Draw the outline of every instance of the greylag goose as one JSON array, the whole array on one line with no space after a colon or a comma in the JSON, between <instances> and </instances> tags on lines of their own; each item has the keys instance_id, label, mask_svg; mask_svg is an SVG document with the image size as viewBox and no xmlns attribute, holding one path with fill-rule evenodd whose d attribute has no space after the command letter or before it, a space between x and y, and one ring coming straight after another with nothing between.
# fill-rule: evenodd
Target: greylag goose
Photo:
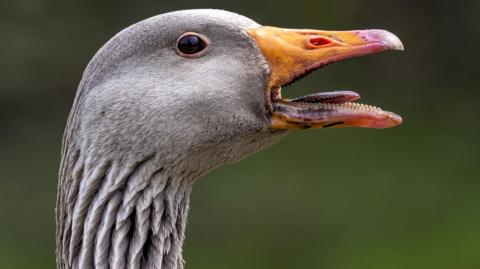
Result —
<instances>
[{"instance_id":1,"label":"greylag goose","mask_svg":"<svg viewBox=\"0 0 480 269\"><path fill-rule=\"evenodd\" d=\"M376 107L352 102L360 97L356 92L340 91L317 93L293 99L282 98L281 89L322 66L349 58L390 50L403 50L403 45L395 35L383 30L335 31L285 29L260 25L250 19L234 13L218 10L184 10L159 15L137 23L119 32L96 53L83 74L68 120L63 141L56 210L56 242L57 268L142 268L183 269L182 246L192 184L202 175L223 164L234 162L275 143L292 129L339 127L387 128L398 125L402 120L399 116Z\"/></svg>"}]
</instances>

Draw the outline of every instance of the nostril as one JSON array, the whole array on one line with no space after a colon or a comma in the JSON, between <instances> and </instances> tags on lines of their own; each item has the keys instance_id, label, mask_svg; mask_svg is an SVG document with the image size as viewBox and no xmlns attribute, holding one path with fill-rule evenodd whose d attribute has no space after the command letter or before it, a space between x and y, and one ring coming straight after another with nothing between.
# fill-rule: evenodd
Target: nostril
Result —
<instances>
[{"instance_id":1,"label":"nostril","mask_svg":"<svg viewBox=\"0 0 480 269\"><path fill-rule=\"evenodd\" d=\"M318 47L330 44L332 41L324 37L314 37L309 40L310 45L312 45L314 47Z\"/></svg>"}]
</instances>

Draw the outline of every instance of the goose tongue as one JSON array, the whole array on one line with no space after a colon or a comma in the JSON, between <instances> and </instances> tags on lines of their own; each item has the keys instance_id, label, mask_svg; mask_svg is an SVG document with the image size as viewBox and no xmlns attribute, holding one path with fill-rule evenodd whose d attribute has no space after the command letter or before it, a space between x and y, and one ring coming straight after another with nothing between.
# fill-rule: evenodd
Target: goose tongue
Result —
<instances>
[{"instance_id":1,"label":"goose tongue","mask_svg":"<svg viewBox=\"0 0 480 269\"><path fill-rule=\"evenodd\" d=\"M324 92L316 93L300 97L290 100L292 102L315 103L324 103L339 104L352 101L358 100L360 97L360 95L354 92L350 91L332 91L330 92Z\"/></svg>"}]
</instances>

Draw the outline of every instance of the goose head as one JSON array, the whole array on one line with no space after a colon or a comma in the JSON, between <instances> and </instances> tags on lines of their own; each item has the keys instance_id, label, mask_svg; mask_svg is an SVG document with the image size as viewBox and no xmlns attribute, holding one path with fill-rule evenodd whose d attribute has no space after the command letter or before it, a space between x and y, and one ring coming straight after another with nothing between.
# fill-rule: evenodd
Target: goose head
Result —
<instances>
[{"instance_id":1,"label":"goose head","mask_svg":"<svg viewBox=\"0 0 480 269\"><path fill-rule=\"evenodd\" d=\"M102 47L91 61L84 74L72 113L81 116L73 116L77 139L97 154L120 156L161 152L172 153L165 155L174 158L181 153L200 153L206 148L214 150L212 164L237 160L278 140L287 130L302 128L321 128L335 126L349 126L382 128L394 126L402 122L400 117L372 106L350 103L360 97L356 93L343 91L318 93L290 100L281 98L281 87L292 83L299 78L325 65L345 59L392 49L403 49L400 39L390 33L382 30L344 31L295 30L261 26L250 19L234 13L218 10L185 10L160 15L140 22L123 30Z\"/></svg>"}]
</instances>

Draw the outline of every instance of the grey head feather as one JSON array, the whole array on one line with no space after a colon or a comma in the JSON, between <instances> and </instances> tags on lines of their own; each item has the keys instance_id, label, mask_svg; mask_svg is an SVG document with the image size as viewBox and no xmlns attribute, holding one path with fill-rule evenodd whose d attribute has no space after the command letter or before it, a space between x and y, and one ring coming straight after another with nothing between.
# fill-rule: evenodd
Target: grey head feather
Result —
<instances>
[{"instance_id":1,"label":"grey head feather","mask_svg":"<svg viewBox=\"0 0 480 269\"><path fill-rule=\"evenodd\" d=\"M173 145L181 151L223 141L229 141L243 135L267 130L268 122L264 98L268 66L254 43L243 30L259 26L249 19L236 14L213 10L190 10L165 14L142 21L119 33L102 48L89 65L84 75L77 98L81 102L76 110L82 120L79 131L84 134L78 142L93 146L104 154L118 156L135 148L143 155L147 149L158 148L162 150ZM208 53L204 57L193 59L179 57L175 52L175 42L178 36L187 31L201 33L211 40Z\"/></svg>"},{"instance_id":2,"label":"grey head feather","mask_svg":"<svg viewBox=\"0 0 480 269\"><path fill-rule=\"evenodd\" d=\"M86 68L77 92L64 135L56 211L57 223L57 268L153 268L170 269L183 268L181 252L191 187L193 181L219 165L239 160L278 141L285 133L270 131L264 96L269 69L254 41L244 31L260 25L245 17L221 10L185 10L155 16L135 24L118 33L99 50ZM205 56L193 59L183 58L174 51L177 37L186 32L196 32L208 37L211 43Z\"/></svg>"}]
</instances>

